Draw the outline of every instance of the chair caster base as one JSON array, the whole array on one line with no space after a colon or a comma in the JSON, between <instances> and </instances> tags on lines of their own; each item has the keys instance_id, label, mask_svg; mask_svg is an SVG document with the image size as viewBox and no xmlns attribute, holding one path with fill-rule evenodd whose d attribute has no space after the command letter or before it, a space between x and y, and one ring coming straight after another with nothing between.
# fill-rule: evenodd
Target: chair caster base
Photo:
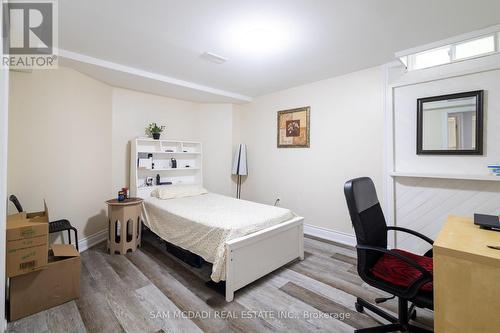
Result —
<instances>
[{"instance_id":1,"label":"chair caster base","mask_svg":"<svg viewBox=\"0 0 500 333\"><path fill-rule=\"evenodd\" d=\"M379 326L355 330L356 333L383 332L392 332L396 331L418 333L432 333L432 331L418 326L413 325L408 322L408 318L415 319L416 317L416 310L413 303L409 310L406 302L400 302L400 307L403 306L400 310L400 318L397 318L361 298L357 298L355 305L356 312L364 312L365 308L390 322L390 324Z\"/></svg>"},{"instance_id":2,"label":"chair caster base","mask_svg":"<svg viewBox=\"0 0 500 333\"><path fill-rule=\"evenodd\" d=\"M364 312L364 308L363 305L362 305L357 302L355 304L355 308L357 312L361 313Z\"/></svg>"},{"instance_id":3,"label":"chair caster base","mask_svg":"<svg viewBox=\"0 0 500 333\"><path fill-rule=\"evenodd\" d=\"M374 327L355 330L354 332L357 333L368 333L389 332L399 332L422 333L431 333L433 332L420 327L412 325L404 325L397 323L392 323L394 324L389 324L381 326Z\"/></svg>"},{"instance_id":4,"label":"chair caster base","mask_svg":"<svg viewBox=\"0 0 500 333\"><path fill-rule=\"evenodd\" d=\"M417 316L417 314L416 310L413 310L410 315L411 316L409 316L411 320L416 320Z\"/></svg>"}]
</instances>

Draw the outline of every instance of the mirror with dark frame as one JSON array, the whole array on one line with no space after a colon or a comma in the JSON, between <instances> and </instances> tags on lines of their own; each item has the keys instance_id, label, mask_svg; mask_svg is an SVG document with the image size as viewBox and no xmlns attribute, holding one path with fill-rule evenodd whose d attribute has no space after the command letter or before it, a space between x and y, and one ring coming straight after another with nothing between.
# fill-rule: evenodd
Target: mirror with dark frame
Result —
<instances>
[{"instance_id":1,"label":"mirror with dark frame","mask_svg":"<svg viewBox=\"0 0 500 333\"><path fill-rule=\"evenodd\" d=\"M423 98L417 99L417 154L452 155L483 155L483 90Z\"/></svg>"}]
</instances>

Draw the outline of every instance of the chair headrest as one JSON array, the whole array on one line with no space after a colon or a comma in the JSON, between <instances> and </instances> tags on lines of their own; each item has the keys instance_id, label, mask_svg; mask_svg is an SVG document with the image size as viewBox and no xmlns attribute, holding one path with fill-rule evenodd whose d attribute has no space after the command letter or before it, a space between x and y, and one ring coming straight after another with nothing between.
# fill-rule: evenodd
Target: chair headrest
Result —
<instances>
[{"instance_id":1,"label":"chair headrest","mask_svg":"<svg viewBox=\"0 0 500 333\"><path fill-rule=\"evenodd\" d=\"M363 177L352 180L352 188L357 212L360 213L373 206L379 203L374 184L372 180L367 177Z\"/></svg>"}]
</instances>

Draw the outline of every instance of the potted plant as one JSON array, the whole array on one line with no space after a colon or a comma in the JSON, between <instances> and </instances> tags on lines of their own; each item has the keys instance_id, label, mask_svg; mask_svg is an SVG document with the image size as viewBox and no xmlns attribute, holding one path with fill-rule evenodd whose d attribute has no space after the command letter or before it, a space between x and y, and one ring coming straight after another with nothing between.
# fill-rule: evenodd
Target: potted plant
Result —
<instances>
[{"instance_id":1,"label":"potted plant","mask_svg":"<svg viewBox=\"0 0 500 333\"><path fill-rule=\"evenodd\" d=\"M155 123L150 123L147 129L148 133L154 137L152 138L156 140L160 139L160 136L163 131L165 128L165 126L157 126L157 124Z\"/></svg>"}]
</instances>

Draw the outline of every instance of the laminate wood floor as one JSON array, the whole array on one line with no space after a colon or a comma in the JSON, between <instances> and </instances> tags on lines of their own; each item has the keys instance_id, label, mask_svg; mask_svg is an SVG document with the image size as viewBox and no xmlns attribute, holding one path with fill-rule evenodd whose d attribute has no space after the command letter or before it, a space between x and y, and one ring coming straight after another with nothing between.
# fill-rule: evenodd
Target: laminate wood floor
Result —
<instances>
[{"instance_id":1,"label":"laminate wood floor","mask_svg":"<svg viewBox=\"0 0 500 333\"><path fill-rule=\"evenodd\" d=\"M351 332L356 328L369 327L378 324L375 316L356 312L354 308L355 297L362 297L372 302L375 297L387 296L362 282L356 272L356 255L352 248L308 237L305 238L305 260L293 262L235 293L234 302L226 303L223 295L205 286L205 282L209 280L210 266L206 265L200 269L192 268L162 250L161 244L151 235L138 251L123 256L107 254L102 243L82 253L81 295L79 299L8 324L8 332L264 332ZM419 309L416 323L428 327L432 327L432 311ZM394 313L397 309L395 300L381 304L387 310Z\"/></svg>"}]
</instances>

